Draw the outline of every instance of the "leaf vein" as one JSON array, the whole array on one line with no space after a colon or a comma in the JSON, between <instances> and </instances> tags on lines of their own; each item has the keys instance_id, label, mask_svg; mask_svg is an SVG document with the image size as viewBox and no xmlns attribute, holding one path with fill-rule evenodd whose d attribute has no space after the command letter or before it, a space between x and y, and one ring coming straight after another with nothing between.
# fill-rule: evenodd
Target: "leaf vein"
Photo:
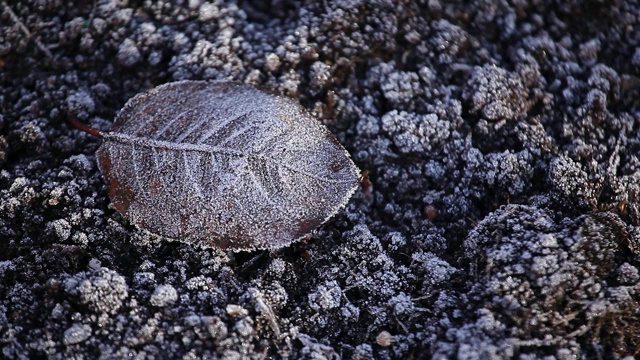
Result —
<instances>
[{"instance_id":1,"label":"leaf vein","mask_svg":"<svg viewBox=\"0 0 640 360\"><path fill-rule=\"evenodd\" d=\"M104 135L105 140L108 140L123 144L138 146L150 149L157 149L169 151L182 152L188 151L208 154L215 153L221 154L229 156L244 157L263 160L285 168L291 171L325 183L332 183L337 184L350 183L350 180L338 180L321 177L314 173L302 170L296 166L279 162L272 158L262 155L258 155L228 148L215 146L204 144L199 144L177 143L160 140L155 140L130 136L122 133L112 132Z\"/></svg>"}]
</instances>

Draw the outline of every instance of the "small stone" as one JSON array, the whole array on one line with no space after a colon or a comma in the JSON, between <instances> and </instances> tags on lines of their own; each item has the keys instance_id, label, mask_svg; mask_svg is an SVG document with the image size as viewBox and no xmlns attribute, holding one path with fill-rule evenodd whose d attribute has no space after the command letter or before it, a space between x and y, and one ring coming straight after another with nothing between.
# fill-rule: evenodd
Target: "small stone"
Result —
<instances>
[{"instance_id":1,"label":"small stone","mask_svg":"<svg viewBox=\"0 0 640 360\"><path fill-rule=\"evenodd\" d=\"M385 331L381 331L376 338L376 343L379 345L383 347L390 347L393 341L393 337L389 332Z\"/></svg>"},{"instance_id":2,"label":"small stone","mask_svg":"<svg viewBox=\"0 0 640 360\"><path fill-rule=\"evenodd\" d=\"M71 345L80 343L85 341L91 336L92 330L90 326L85 324L80 324L76 323L66 330L65 329L63 341L66 345Z\"/></svg>"}]
</instances>

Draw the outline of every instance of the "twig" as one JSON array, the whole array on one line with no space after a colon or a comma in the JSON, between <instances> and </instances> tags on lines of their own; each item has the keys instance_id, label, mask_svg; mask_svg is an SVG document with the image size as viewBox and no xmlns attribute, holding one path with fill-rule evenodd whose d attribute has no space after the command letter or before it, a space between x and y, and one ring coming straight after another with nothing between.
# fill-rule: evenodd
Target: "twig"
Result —
<instances>
[{"instance_id":1,"label":"twig","mask_svg":"<svg viewBox=\"0 0 640 360\"><path fill-rule=\"evenodd\" d=\"M33 36L33 35L5 1L2 1L2 4L5 11L7 11L12 21L17 24L21 31L25 34L28 39L33 39L37 46L47 57L52 58L52 53L44 45L39 39Z\"/></svg>"}]
</instances>

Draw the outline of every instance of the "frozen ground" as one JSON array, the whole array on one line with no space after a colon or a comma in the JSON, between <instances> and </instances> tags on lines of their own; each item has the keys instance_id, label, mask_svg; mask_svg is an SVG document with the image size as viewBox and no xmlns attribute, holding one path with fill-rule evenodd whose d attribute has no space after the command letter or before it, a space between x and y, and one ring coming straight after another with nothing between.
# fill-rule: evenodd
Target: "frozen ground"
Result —
<instances>
[{"instance_id":1,"label":"frozen ground","mask_svg":"<svg viewBox=\"0 0 640 360\"><path fill-rule=\"evenodd\" d=\"M0 350L6 358L280 358L544 358L551 359L634 357L640 352L640 8L634 1L473 1L270 1L112 1L13 0L0 3ZM332 129L370 180L338 215L303 243L273 252L228 253L162 240L135 230L111 208L93 156L101 141L69 127L66 119L73 117L105 130L129 97L162 83L184 79L230 79L270 87L298 100Z\"/></svg>"}]
</instances>

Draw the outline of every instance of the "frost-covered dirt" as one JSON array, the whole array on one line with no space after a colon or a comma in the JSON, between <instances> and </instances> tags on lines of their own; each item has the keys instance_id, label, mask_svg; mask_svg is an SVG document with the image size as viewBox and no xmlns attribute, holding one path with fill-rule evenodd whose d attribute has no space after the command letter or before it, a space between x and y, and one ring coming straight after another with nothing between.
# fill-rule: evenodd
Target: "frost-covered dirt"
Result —
<instances>
[{"instance_id":1,"label":"frost-covered dirt","mask_svg":"<svg viewBox=\"0 0 640 360\"><path fill-rule=\"evenodd\" d=\"M355 1L116 1L11 0L0 3L0 349L6 358L313 358L559 358L630 358L640 354L640 7L633 1ZM232 253L163 240L135 229L111 207L94 155L101 141L67 125L72 116L94 127L107 130L120 107L133 95L163 83L185 79L227 79L258 85L290 96L319 117L336 135L368 177L344 210L303 242L280 250Z\"/></svg>"}]
</instances>

